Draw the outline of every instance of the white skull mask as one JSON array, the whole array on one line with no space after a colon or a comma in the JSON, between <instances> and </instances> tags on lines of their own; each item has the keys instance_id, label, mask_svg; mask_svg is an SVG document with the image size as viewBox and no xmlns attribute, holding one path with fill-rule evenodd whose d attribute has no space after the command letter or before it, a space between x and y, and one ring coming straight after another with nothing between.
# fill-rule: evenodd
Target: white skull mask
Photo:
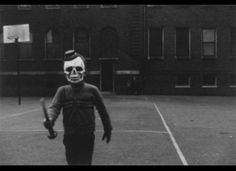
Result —
<instances>
[{"instance_id":1,"label":"white skull mask","mask_svg":"<svg viewBox=\"0 0 236 171\"><path fill-rule=\"evenodd\" d=\"M77 83L83 80L85 71L85 65L83 61L80 57L76 57L76 58L70 61L65 61L64 64L64 72L68 81L72 83Z\"/></svg>"}]
</instances>

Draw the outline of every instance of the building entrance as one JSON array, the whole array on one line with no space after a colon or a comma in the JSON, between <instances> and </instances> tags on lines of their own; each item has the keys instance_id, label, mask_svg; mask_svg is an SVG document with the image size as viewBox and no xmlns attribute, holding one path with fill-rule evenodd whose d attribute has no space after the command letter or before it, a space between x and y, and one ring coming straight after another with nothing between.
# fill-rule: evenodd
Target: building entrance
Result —
<instances>
[{"instance_id":1,"label":"building entrance","mask_svg":"<svg viewBox=\"0 0 236 171\"><path fill-rule=\"evenodd\" d=\"M100 67L101 72L100 81L101 89L102 91L106 91L113 92L113 86L114 86L113 84L114 80L113 82L114 77L113 72L113 61L111 60L101 60Z\"/></svg>"}]
</instances>

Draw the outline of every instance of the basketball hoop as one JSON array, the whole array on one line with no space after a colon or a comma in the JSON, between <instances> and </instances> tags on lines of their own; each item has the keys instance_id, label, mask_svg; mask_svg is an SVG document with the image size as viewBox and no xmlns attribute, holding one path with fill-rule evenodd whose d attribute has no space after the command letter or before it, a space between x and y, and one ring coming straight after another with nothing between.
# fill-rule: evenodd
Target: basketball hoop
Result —
<instances>
[{"instance_id":1,"label":"basketball hoop","mask_svg":"<svg viewBox=\"0 0 236 171\"><path fill-rule=\"evenodd\" d=\"M13 40L14 38L14 40L19 38L17 37L19 36L10 36L6 37L10 40Z\"/></svg>"},{"instance_id":2,"label":"basketball hoop","mask_svg":"<svg viewBox=\"0 0 236 171\"><path fill-rule=\"evenodd\" d=\"M11 25L3 26L3 42L6 43L14 43L16 44L16 48L17 70L17 78L18 102L19 106L21 103L21 95L20 72L19 52L19 46L18 42L29 42L30 40L29 24L22 24L20 25Z\"/></svg>"}]
</instances>

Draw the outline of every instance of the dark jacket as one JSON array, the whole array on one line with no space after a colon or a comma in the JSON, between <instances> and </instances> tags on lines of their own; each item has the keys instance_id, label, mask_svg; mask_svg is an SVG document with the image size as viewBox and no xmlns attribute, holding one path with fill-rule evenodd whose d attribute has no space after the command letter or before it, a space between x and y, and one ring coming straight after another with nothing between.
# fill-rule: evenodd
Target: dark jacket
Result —
<instances>
[{"instance_id":1,"label":"dark jacket","mask_svg":"<svg viewBox=\"0 0 236 171\"><path fill-rule=\"evenodd\" d=\"M96 86L86 83L82 82L79 86L66 85L58 88L56 93L53 99L51 104L48 109L49 116L55 121L63 108L63 118L64 134L68 134L91 132L95 131L95 121L94 106L95 106L101 118L103 126L105 131L112 129L110 118L103 102L103 99L99 90Z\"/></svg>"}]
</instances>

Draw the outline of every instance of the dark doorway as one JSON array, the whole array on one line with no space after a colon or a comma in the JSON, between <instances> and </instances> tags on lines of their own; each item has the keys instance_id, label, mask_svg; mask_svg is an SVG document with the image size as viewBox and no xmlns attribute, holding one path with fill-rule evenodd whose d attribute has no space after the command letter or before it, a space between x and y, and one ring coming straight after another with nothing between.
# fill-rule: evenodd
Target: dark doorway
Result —
<instances>
[{"instance_id":1,"label":"dark doorway","mask_svg":"<svg viewBox=\"0 0 236 171\"><path fill-rule=\"evenodd\" d=\"M101 90L104 91L108 91L112 92L113 90L113 61L111 60L101 60L101 80L100 78L101 82Z\"/></svg>"}]
</instances>

